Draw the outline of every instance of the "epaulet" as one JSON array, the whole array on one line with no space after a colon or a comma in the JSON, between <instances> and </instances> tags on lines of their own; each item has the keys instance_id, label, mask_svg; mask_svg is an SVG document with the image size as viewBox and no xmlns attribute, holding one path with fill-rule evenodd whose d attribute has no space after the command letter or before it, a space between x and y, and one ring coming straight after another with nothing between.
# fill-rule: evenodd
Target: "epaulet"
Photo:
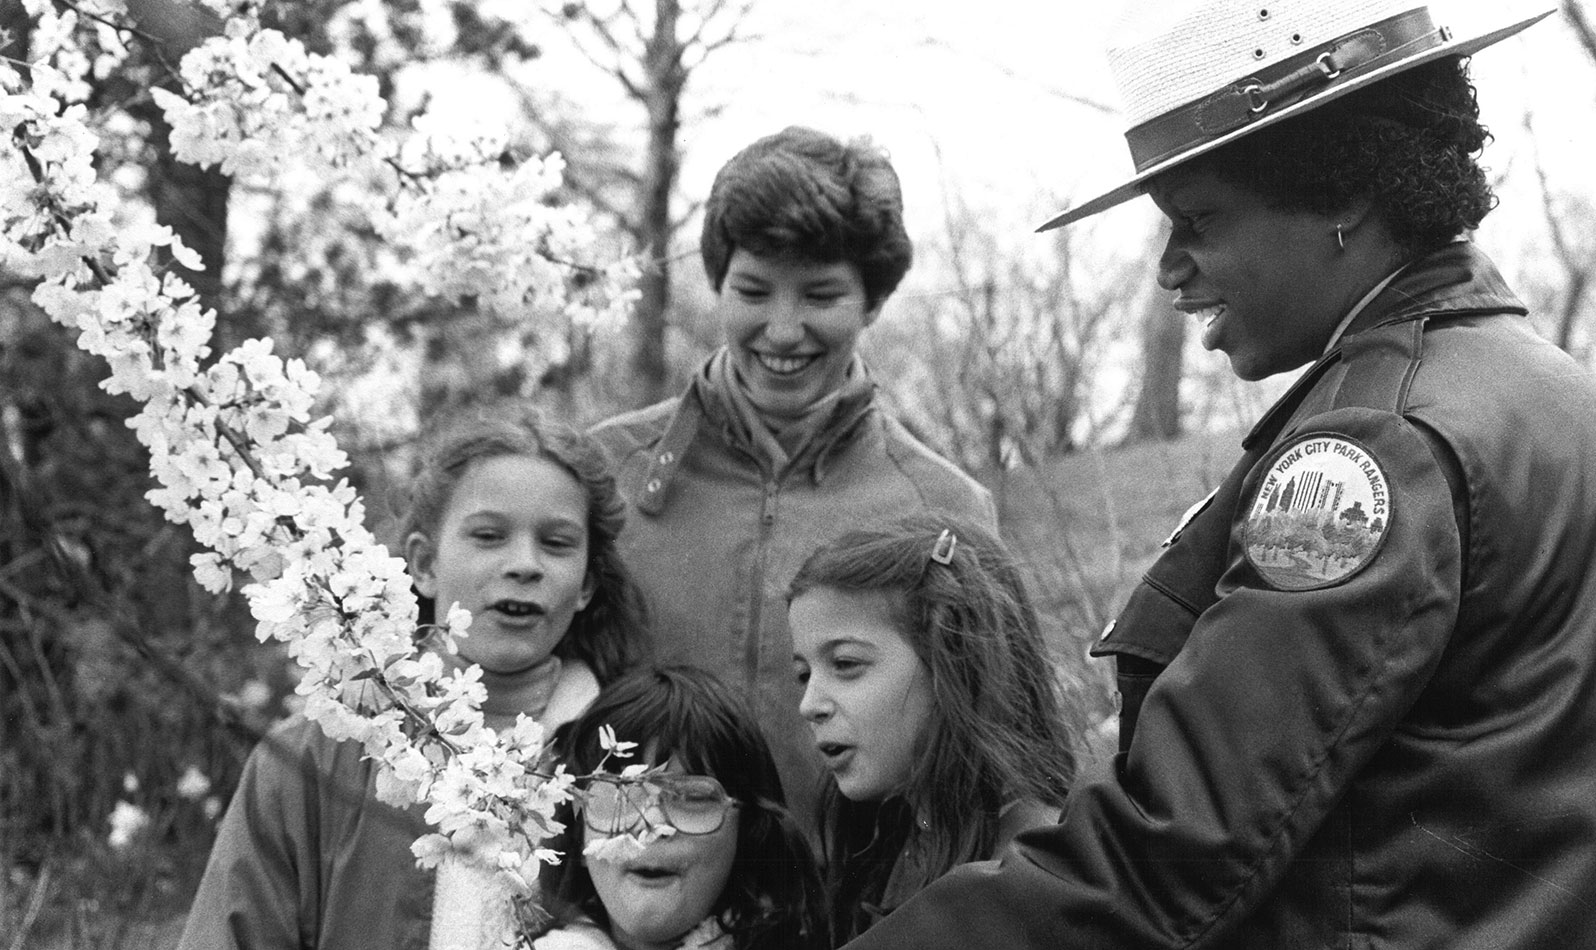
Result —
<instances>
[{"instance_id":1,"label":"epaulet","mask_svg":"<svg viewBox=\"0 0 1596 950\"><path fill-rule=\"evenodd\" d=\"M645 515L656 516L663 510L670 486L704 419L704 413L700 400L691 392L681 399L662 436L651 448L648 463L633 499L634 506Z\"/></svg>"},{"instance_id":2,"label":"epaulet","mask_svg":"<svg viewBox=\"0 0 1596 950\"><path fill-rule=\"evenodd\" d=\"M1365 330L1340 342L1343 369L1337 376L1329 408L1360 407L1385 410L1400 414L1406 410L1409 392L1423 359L1425 330L1429 319L1426 315L1415 315Z\"/></svg>"}]
</instances>

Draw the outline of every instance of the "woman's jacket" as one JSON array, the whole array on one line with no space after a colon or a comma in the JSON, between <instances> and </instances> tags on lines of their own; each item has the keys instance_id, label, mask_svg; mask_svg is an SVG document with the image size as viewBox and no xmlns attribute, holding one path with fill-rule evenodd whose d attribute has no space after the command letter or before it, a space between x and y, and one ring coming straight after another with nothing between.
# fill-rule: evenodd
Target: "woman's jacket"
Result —
<instances>
[{"instance_id":1,"label":"woman's jacket","mask_svg":"<svg viewBox=\"0 0 1596 950\"><path fill-rule=\"evenodd\" d=\"M926 447L876 404L873 385L840 401L822 430L779 472L736 425L707 372L700 372L683 396L607 420L591 432L607 451L630 509L620 543L624 558L646 595L659 661L691 663L746 691L761 718L794 815L811 829L822 763L797 708L801 695L794 680L785 591L800 565L816 546L840 533L873 521L922 512L943 512L975 521L996 532L996 513L988 490Z\"/></svg>"}]
</instances>

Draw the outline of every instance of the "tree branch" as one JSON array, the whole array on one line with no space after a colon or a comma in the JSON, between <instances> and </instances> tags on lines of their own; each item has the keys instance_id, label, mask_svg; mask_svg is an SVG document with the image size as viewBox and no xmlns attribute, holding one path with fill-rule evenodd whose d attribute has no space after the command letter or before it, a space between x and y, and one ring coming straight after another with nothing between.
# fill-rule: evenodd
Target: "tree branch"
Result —
<instances>
[{"instance_id":1,"label":"tree branch","mask_svg":"<svg viewBox=\"0 0 1596 950\"><path fill-rule=\"evenodd\" d=\"M112 600L109 594L66 558L55 558L58 567L68 566L64 573L68 581L82 598L109 627L119 640L130 647L162 675L188 693L210 710L221 725L251 742L259 740L263 732L248 721L203 678L188 669L179 659L157 646L131 617L128 606ZM68 609L32 595L0 577L0 592L63 625L69 624L74 618Z\"/></svg>"},{"instance_id":2,"label":"tree branch","mask_svg":"<svg viewBox=\"0 0 1596 950\"><path fill-rule=\"evenodd\" d=\"M1557 209L1549 177L1546 171L1534 131L1533 113L1526 110L1522 123L1531 143L1531 154L1540 192L1545 222L1566 281L1563 300L1558 319L1556 344L1566 352L1571 352L1574 332L1584 294L1592 276L1590 268L1586 266L1584 256L1572 247L1562 225L1562 216Z\"/></svg>"},{"instance_id":3,"label":"tree branch","mask_svg":"<svg viewBox=\"0 0 1596 950\"><path fill-rule=\"evenodd\" d=\"M623 14L632 27L632 34L639 47L647 46L648 41L648 33L644 28L644 19L632 6L629 0L619 0L619 8L618 13Z\"/></svg>"},{"instance_id":4,"label":"tree branch","mask_svg":"<svg viewBox=\"0 0 1596 950\"><path fill-rule=\"evenodd\" d=\"M617 79L631 98L644 102L647 93L627 72L625 66L628 59L638 58L617 38L606 20L595 15L584 7L581 18L591 29L614 59L613 64L606 62L577 37L574 32L567 30L573 45L581 55L597 68Z\"/></svg>"},{"instance_id":5,"label":"tree branch","mask_svg":"<svg viewBox=\"0 0 1596 950\"><path fill-rule=\"evenodd\" d=\"M746 25L756 0L745 0L737 5L736 11L723 19L729 19L724 32L717 40L705 40L704 38L709 28L730 5L729 0L717 0L709 12L700 20L700 27L690 39L701 48L700 63L711 53L726 46L743 42L753 42L763 38L758 34L744 34L740 29Z\"/></svg>"},{"instance_id":6,"label":"tree branch","mask_svg":"<svg viewBox=\"0 0 1596 950\"><path fill-rule=\"evenodd\" d=\"M983 57L978 58L1007 78L1035 86L1050 96L1105 114L1112 115L1117 114L1119 110L1113 106L1097 100L1042 83L1034 77L1017 71L1004 62ZM955 50L953 46L945 40L928 37L922 41L922 45L950 53L956 53L962 57L969 58L968 52Z\"/></svg>"},{"instance_id":7,"label":"tree branch","mask_svg":"<svg viewBox=\"0 0 1596 950\"><path fill-rule=\"evenodd\" d=\"M1579 0L1562 0L1562 9L1565 19L1573 30L1579 42L1592 62L1596 64L1596 33Z\"/></svg>"}]
</instances>

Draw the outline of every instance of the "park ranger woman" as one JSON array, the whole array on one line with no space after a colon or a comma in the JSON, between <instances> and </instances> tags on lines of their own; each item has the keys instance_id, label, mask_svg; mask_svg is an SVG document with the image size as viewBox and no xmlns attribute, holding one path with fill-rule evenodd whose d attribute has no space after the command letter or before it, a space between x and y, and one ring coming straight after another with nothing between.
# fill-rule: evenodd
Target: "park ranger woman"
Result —
<instances>
[{"instance_id":1,"label":"park ranger woman","mask_svg":"<svg viewBox=\"0 0 1596 950\"><path fill-rule=\"evenodd\" d=\"M1095 652L1116 659L1123 697L1121 754L1107 779L1075 786L1058 825L1022 836L999 862L968 866L940 879L850 947L1014 947L1434 948L1492 950L1590 946L1596 931L1596 475L1596 388L1589 370L1536 336L1495 266L1468 238L1495 203L1477 158L1487 139L1463 57L1525 28L1550 11L1495 4L1495 23L1467 29L1439 9L1373 0L1142 0L1110 57L1125 96L1137 174L1130 182L1049 222L1061 226L1146 192L1172 225L1157 278L1244 380L1310 367L1244 440L1242 460L1153 566Z\"/></svg>"}]
</instances>

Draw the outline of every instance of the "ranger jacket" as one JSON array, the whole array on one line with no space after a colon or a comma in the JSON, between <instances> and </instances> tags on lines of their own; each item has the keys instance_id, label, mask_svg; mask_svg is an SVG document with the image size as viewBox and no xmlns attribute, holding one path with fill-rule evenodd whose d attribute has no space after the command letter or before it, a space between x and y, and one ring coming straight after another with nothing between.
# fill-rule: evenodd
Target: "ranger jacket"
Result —
<instances>
[{"instance_id":1,"label":"ranger jacket","mask_svg":"<svg viewBox=\"0 0 1596 950\"><path fill-rule=\"evenodd\" d=\"M1180 528L1096 650L1117 657L1123 696L1121 751L1111 777L1075 788L1059 825L1022 836L1000 861L968 866L936 882L849 947L1161 948L1166 947L1518 950L1596 946L1596 388L1590 372L1535 335L1491 263L1468 243L1455 243L1406 267L1246 438L1243 458L1208 502Z\"/></svg>"}]
</instances>

